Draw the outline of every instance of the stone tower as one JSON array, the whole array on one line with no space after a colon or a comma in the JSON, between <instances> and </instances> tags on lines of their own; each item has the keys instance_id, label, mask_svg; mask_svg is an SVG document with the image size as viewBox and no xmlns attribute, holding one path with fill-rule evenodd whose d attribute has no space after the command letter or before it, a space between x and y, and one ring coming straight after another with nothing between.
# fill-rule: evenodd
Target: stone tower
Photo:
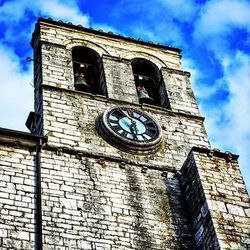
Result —
<instances>
[{"instance_id":1,"label":"stone tower","mask_svg":"<svg viewBox=\"0 0 250 250\"><path fill-rule=\"evenodd\" d=\"M237 162L237 156L228 152L224 153L211 149L204 127L204 119L200 114L189 81L190 74L181 69L181 49L132 39L115 34L42 18L37 22L31 43L34 50L34 67L35 101L34 112L30 113L27 123L31 133L27 133L1 129L0 152L1 172L4 178L1 185L2 205L0 237L0 249L63 249L105 250L146 249L158 250L167 249L249 249L250 210L249 199Z\"/></svg>"}]
</instances>

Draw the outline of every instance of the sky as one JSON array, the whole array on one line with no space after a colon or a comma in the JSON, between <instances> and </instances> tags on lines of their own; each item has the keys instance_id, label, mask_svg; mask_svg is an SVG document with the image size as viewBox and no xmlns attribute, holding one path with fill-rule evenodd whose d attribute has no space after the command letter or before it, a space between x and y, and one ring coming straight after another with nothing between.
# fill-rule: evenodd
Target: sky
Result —
<instances>
[{"instance_id":1,"label":"sky","mask_svg":"<svg viewBox=\"0 0 250 250\"><path fill-rule=\"evenodd\" d=\"M65 1L57 0L38 0L34 1L20 0L0 0L0 127L24 131L28 131L24 125L29 112L33 110L33 82L32 63L26 61L27 57L33 57L32 49L29 43L38 17L49 17L78 25L111 31L115 33L173 46L182 49L183 69L192 73L191 79L194 92L198 102L201 113L205 118L205 125L212 147L240 155L239 159L241 171L248 188L249 193L250 189L250 42L250 0L244 0L146 0L69 0Z\"/></svg>"}]
</instances>

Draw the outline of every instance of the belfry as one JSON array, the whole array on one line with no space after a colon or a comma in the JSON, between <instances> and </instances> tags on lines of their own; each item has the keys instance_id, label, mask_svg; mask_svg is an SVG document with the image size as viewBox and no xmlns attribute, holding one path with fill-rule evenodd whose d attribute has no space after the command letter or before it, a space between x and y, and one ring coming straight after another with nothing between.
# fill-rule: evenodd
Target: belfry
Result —
<instances>
[{"instance_id":1,"label":"belfry","mask_svg":"<svg viewBox=\"0 0 250 250\"><path fill-rule=\"evenodd\" d=\"M34 111L30 112L26 124L31 133L0 128L0 168L1 178L0 193L1 197L0 232L0 249L51 250L161 250L165 249L182 250L209 249L213 250L250 249L250 209L249 198L237 161L238 156L229 152L222 152L211 147L204 126L204 120L199 111L190 83L190 73L181 68L181 49L126 37L112 33L44 18L38 18L31 42L34 53Z\"/></svg>"}]
</instances>

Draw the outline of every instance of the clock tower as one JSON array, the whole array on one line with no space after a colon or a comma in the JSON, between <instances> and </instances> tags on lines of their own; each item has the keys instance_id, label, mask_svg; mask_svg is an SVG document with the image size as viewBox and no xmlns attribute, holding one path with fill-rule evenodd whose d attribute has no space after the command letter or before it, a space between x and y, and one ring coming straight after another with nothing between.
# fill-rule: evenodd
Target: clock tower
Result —
<instances>
[{"instance_id":1,"label":"clock tower","mask_svg":"<svg viewBox=\"0 0 250 250\"><path fill-rule=\"evenodd\" d=\"M249 242L247 227L250 223L248 197L238 168L236 155L211 149L204 127L204 118L200 115L190 82L190 74L181 68L181 50L171 47L135 39L100 30L89 29L69 23L40 18L36 24L31 43L34 53L35 111L30 114L27 124L33 134L45 138L39 152L39 168L37 173L36 232L35 244L37 249L82 249L86 250L165 249L247 249Z\"/></svg>"}]
</instances>

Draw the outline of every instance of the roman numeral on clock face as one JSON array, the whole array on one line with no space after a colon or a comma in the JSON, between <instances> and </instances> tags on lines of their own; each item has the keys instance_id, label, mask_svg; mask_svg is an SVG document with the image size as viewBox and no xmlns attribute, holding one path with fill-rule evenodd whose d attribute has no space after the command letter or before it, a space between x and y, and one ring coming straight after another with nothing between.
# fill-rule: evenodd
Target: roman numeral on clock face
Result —
<instances>
[{"instance_id":1,"label":"roman numeral on clock face","mask_svg":"<svg viewBox=\"0 0 250 250\"><path fill-rule=\"evenodd\" d=\"M155 127L154 123L152 121L148 120L147 120L144 122L147 127Z\"/></svg>"},{"instance_id":2,"label":"roman numeral on clock face","mask_svg":"<svg viewBox=\"0 0 250 250\"><path fill-rule=\"evenodd\" d=\"M143 134L142 136L145 142L147 142L152 138L146 134Z\"/></svg>"},{"instance_id":3,"label":"roman numeral on clock face","mask_svg":"<svg viewBox=\"0 0 250 250\"><path fill-rule=\"evenodd\" d=\"M127 132L123 130L121 134L121 136L126 137L127 137L128 132L127 134Z\"/></svg>"},{"instance_id":4,"label":"roman numeral on clock face","mask_svg":"<svg viewBox=\"0 0 250 250\"><path fill-rule=\"evenodd\" d=\"M113 127L117 126L119 124L115 122L110 122L110 125Z\"/></svg>"},{"instance_id":5,"label":"roman numeral on clock face","mask_svg":"<svg viewBox=\"0 0 250 250\"><path fill-rule=\"evenodd\" d=\"M148 130L147 130L144 135L147 139L152 139L154 137L155 133L153 133Z\"/></svg>"},{"instance_id":6,"label":"roman numeral on clock face","mask_svg":"<svg viewBox=\"0 0 250 250\"><path fill-rule=\"evenodd\" d=\"M117 131L121 130L121 127L117 124L113 124L115 125L111 125L113 130Z\"/></svg>"},{"instance_id":7,"label":"roman numeral on clock face","mask_svg":"<svg viewBox=\"0 0 250 250\"><path fill-rule=\"evenodd\" d=\"M116 116L112 115L110 115L109 118L113 121L118 121L118 118Z\"/></svg>"}]
</instances>

